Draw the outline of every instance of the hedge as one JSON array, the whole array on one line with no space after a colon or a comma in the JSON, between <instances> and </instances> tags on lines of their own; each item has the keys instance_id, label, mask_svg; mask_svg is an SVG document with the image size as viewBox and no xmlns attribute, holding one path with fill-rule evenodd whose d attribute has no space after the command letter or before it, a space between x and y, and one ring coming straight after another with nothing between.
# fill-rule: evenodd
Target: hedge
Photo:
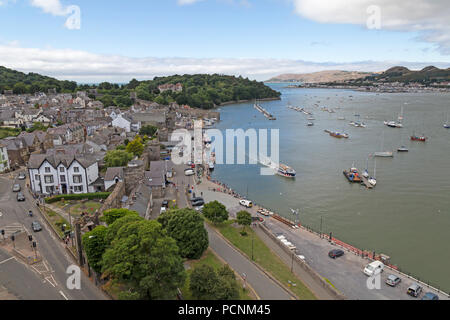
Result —
<instances>
[{"instance_id":1,"label":"hedge","mask_svg":"<svg viewBox=\"0 0 450 320\"><path fill-rule=\"evenodd\" d=\"M59 195L48 198L45 199L45 202L49 204L61 201L62 200L83 200L88 199L86 200L103 199L107 199L111 193L112 192L100 192L98 193L77 194L75 194Z\"/></svg>"}]
</instances>

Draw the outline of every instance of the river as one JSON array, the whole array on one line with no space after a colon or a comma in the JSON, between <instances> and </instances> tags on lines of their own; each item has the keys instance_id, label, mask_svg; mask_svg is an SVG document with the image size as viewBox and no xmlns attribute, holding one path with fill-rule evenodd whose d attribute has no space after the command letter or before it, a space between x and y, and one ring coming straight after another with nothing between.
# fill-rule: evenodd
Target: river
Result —
<instances>
[{"instance_id":1,"label":"river","mask_svg":"<svg viewBox=\"0 0 450 320\"><path fill-rule=\"evenodd\" d=\"M221 121L216 125L216 129L280 129L280 161L294 168L297 172L296 180L291 180L278 176L260 176L260 165L217 165L212 177L223 182L255 202L293 220L291 208L300 209L300 220L303 224L327 233L332 232L334 237L360 248L387 254L402 270L449 292L450 288L450 247L447 236L450 230L450 130L443 128L450 106L450 95L431 93L380 94L330 89L304 89L286 88L285 84L269 85L283 94L280 101L261 102L262 106L276 117L277 121L269 121L249 103L231 105L221 108ZM361 186L348 183L342 172L353 164L361 170L365 168L368 155L378 151L396 151L403 144L410 149L409 153L394 153L394 158L378 158L376 162L376 175L378 183L375 189L368 190ZM315 127L307 127L307 116L287 108L288 104L304 107L313 113ZM403 107L404 129L395 129L384 126L383 120L396 120ZM350 135L350 139L335 139L325 133L324 129L344 131ZM426 135L430 140L426 143L409 141L413 133ZM367 128L356 128L349 125L350 120L359 120L367 124ZM325 112L314 104L334 109L336 113ZM374 172L375 163L372 158L369 162L369 171ZM343 116L347 120L337 120Z\"/></svg>"}]
</instances>

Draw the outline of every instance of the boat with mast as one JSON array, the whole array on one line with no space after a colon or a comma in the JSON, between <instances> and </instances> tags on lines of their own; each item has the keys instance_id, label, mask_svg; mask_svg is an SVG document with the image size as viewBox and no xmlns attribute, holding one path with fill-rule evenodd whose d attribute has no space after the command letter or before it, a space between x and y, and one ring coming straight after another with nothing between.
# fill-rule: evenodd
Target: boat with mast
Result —
<instances>
[{"instance_id":1,"label":"boat with mast","mask_svg":"<svg viewBox=\"0 0 450 320\"><path fill-rule=\"evenodd\" d=\"M368 179L368 181L371 185L375 187L377 183L376 174L376 158L375 160L374 171L374 175Z\"/></svg>"},{"instance_id":2,"label":"boat with mast","mask_svg":"<svg viewBox=\"0 0 450 320\"><path fill-rule=\"evenodd\" d=\"M389 151L383 151L379 152L376 152L374 153L374 157L381 157L385 158L394 157L394 156L393 152ZM384 131L383 133L382 142L382 146L381 150L384 150Z\"/></svg>"},{"instance_id":3,"label":"boat with mast","mask_svg":"<svg viewBox=\"0 0 450 320\"><path fill-rule=\"evenodd\" d=\"M447 119L444 125L444 128L449 129L450 129L449 117L449 113L447 111Z\"/></svg>"}]
</instances>

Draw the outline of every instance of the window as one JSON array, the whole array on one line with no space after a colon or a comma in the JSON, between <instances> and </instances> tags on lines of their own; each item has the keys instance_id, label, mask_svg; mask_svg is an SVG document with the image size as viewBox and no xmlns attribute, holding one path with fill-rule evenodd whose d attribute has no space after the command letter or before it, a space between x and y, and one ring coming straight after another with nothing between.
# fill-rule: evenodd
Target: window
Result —
<instances>
[{"instance_id":1,"label":"window","mask_svg":"<svg viewBox=\"0 0 450 320\"><path fill-rule=\"evenodd\" d=\"M50 167L45 167L45 173L50 173L51 171Z\"/></svg>"},{"instance_id":2,"label":"window","mask_svg":"<svg viewBox=\"0 0 450 320\"><path fill-rule=\"evenodd\" d=\"M73 176L73 183L78 183L76 184L82 183L82 176L80 175L77 175Z\"/></svg>"},{"instance_id":3,"label":"window","mask_svg":"<svg viewBox=\"0 0 450 320\"><path fill-rule=\"evenodd\" d=\"M53 187L46 187L46 193L49 194L53 193L53 189L54 191Z\"/></svg>"},{"instance_id":4,"label":"window","mask_svg":"<svg viewBox=\"0 0 450 320\"><path fill-rule=\"evenodd\" d=\"M60 181L63 183L67 182L66 181L66 177L62 175L60 177Z\"/></svg>"},{"instance_id":5,"label":"window","mask_svg":"<svg viewBox=\"0 0 450 320\"><path fill-rule=\"evenodd\" d=\"M37 173L35 176L35 180L38 181L40 180L40 177Z\"/></svg>"},{"instance_id":6,"label":"window","mask_svg":"<svg viewBox=\"0 0 450 320\"><path fill-rule=\"evenodd\" d=\"M79 172L79 167L74 167L74 171L75 173L79 173L80 171Z\"/></svg>"},{"instance_id":7,"label":"window","mask_svg":"<svg viewBox=\"0 0 450 320\"><path fill-rule=\"evenodd\" d=\"M46 184L49 184L54 182L53 176L45 176L44 179Z\"/></svg>"},{"instance_id":8,"label":"window","mask_svg":"<svg viewBox=\"0 0 450 320\"><path fill-rule=\"evenodd\" d=\"M60 167L60 172L63 173L65 172L65 168L64 167Z\"/></svg>"},{"instance_id":9,"label":"window","mask_svg":"<svg viewBox=\"0 0 450 320\"><path fill-rule=\"evenodd\" d=\"M74 192L80 193L83 192L83 187L81 186L75 186L74 188Z\"/></svg>"}]
</instances>

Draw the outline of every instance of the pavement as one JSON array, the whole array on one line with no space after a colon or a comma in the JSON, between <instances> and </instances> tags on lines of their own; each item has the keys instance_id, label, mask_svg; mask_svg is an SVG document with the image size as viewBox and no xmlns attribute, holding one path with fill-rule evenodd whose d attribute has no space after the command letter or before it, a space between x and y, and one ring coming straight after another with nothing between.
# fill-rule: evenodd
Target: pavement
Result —
<instances>
[{"instance_id":1,"label":"pavement","mask_svg":"<svg viewBox=\"0 0 450 320\"><path fill-rule=\"evenodd\" d=\"M15 268L10 265L18 266L19 262L13 258L0 266L1 273L0 278L0 286L20 299L38 300L43 299L84 300L104 300L108 298L81 272L81 290L69 290L66 286L68 275L66 271L68 267L77 264L66 250L61 242L51 231L40 214L31 195L26 188L26 181L19 181L15 179L19 172L15 172L12 180L9 175L0 175L0 210L2 214L0 218L0 229L10 229L21 225L30 233L32 221L39 221L44 230L38 233L33 233L33 237L37 242L38 249L43 259L42 264L30 266L26 265ZM14 184L20 184L26 198L25 202L17 202L16 194L11 191ZM1 251L0 262L9 258L7 252ZM29 209L33 211L34 217L27 216Z\"/></svg>"}]
</instances>

